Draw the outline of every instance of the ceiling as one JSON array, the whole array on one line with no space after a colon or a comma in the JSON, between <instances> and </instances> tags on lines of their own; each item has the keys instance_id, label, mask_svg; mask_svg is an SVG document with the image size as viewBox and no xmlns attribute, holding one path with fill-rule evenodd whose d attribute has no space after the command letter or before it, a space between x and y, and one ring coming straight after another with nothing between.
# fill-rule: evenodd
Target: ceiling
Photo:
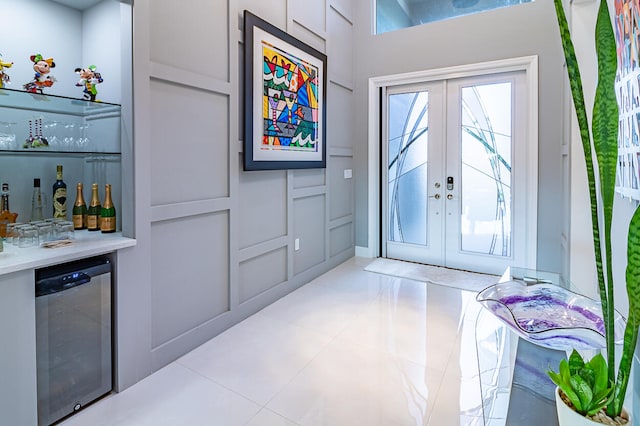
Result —
<instances>
[{"instance_id":1,"label":"ceiling","mask_svg":"<svg viewBox=\"0 0 640 426\"><path fill-rule=\"evenodd\" d=\"M101 2L103 0L51 0L51 1L73 8L81 11L91 7Z\"/></svg>"}]
</instances>

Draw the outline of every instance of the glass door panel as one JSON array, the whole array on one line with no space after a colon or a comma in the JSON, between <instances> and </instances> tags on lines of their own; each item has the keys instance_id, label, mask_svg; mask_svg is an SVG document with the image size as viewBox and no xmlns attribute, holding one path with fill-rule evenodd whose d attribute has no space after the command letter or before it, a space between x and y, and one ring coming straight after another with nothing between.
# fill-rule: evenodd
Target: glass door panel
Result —
<instances>
[{"instance_id":1,"label":"glass door panel","mask_svg":"<svg viewBox=\"0 0 640 426\"><path fill-rule=\"evenodd\" d=\"M523 190L518 192L516 175L526 173L526 145L526 105L524 72L515 72L452 80L448 84L447 145L447 176L452 178L455 184L452 190L447 191L446 220L446 266L490 273L500 273L508 266L522 264L525 252L525 227L517 224L524 224L526 198Z\"/></svg>"},{"instance_id":2,"label":"glass door panel","mask_svg":"<svg viewBox=\"0 0 640 426\"><path fill-rule=\"evenodd\" d=\"M461 137L461 148L460 153L462 181L460 223L462 251L501 256L511 256L511 172L512 82L500 83L463 87L461 92L462 120L460 131Z\"/></svg>"},{"instance_id":3,"label":"glass door panel","mask_svg":"<svg viewBox=\"0 0 640 426\"><path fill-rule=\"evenodd\" d=\"M427 246L427 224L428 218L427 192L428 177L427 173L428 163L428 104L429 92L421 92L394 94L389 96L389 133L388 154L389 216L389 241Z\"/></svg>"},{"instance_id":4,"label":"glass door panel","mask_svg":"<svg viewBox=\"0 0 640 426\"><path fill-rule=\"evenodd\" d=\"M438 189L444 163L442 153L443 128L442 121L444 100L442 83L396 87L388 89L385 98L384 145L385 185L383 189L385 204L385 242L382 256L422 262L440 262L442 257L442 225L441 221L442 199Z\"/></svg>"}]
</instances>

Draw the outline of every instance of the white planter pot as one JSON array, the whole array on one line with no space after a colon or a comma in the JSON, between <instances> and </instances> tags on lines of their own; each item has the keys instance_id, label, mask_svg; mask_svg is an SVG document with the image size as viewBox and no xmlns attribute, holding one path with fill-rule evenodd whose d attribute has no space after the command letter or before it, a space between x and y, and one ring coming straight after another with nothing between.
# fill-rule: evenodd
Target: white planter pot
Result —
<instances>
[{"instance_id":1,"label":"white planter pot","mask_svg":"<svg viewBox=\"0 0 640 426\"><path fill-rule=\"evenodd\" d=\"M560 388L556 387L555 395L558 420L559 426L602 426L602 423L596 422L579 414L567 405L565 403L560 396ZM632 425L631 420L626 424Z\"/></svg>"}]
</instances>

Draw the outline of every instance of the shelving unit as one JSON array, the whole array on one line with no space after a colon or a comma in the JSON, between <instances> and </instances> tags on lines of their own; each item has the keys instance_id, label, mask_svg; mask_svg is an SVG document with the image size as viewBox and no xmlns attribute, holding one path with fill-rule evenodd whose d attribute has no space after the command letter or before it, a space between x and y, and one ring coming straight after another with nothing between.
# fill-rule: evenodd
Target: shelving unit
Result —
<instances>
[{"instance_id":1,"label":"shelving unit","mask_svg":"<svg viewBox=\"0 0 640 426\"><path fill-rule=\"evenodd\" d=\"M88 192L93 182L98 183L102 197L105 183L111 183L113 191L112 195L117 209L122 205L121 190L122 186L121 151L121 106L113 103L95 102L55 95L32 93L4 88L0 90L0 115L5 123L12 123L10 135L0 127L0 182L9 182L11 210L19 214L18 221L25 222L30 220L30 206L33 178L40 178L46 206L51 204L50 188L55 180L55 165L63 164L63 179L67 183L68 199L67 203L69 215L75 198L76 183L83 183L85 200L89 196ZM45 137L50 145L35 148L22 146L30 136Z\"/></svg>"}]
</instances>

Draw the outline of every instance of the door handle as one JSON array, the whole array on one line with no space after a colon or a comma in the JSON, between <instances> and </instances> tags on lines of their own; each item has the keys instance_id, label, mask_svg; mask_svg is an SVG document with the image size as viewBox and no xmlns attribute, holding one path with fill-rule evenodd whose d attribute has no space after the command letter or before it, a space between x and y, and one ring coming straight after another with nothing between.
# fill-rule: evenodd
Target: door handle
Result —
<instances>
[{"instance_id":1,"label":"door handle","mask_svg":"<svg viewBox=\"0 0 640 426\"><path fill-rule=\"evenodd\" d=\"M452 200L453 199L453 195L452 194L448 194L447 197L448 200Z\"/></svg>"},{"instance_id":2,"label":"door handle","mask_svg":"<svg viewBox=\"0 0 640 426\"><path fill-rule=\"evenodd\" d=\"M434 194L436 195L429 196L429 198L435 198L437 200L441 198L441 195L438 193Z\"/></svg>"}]
</instances>

